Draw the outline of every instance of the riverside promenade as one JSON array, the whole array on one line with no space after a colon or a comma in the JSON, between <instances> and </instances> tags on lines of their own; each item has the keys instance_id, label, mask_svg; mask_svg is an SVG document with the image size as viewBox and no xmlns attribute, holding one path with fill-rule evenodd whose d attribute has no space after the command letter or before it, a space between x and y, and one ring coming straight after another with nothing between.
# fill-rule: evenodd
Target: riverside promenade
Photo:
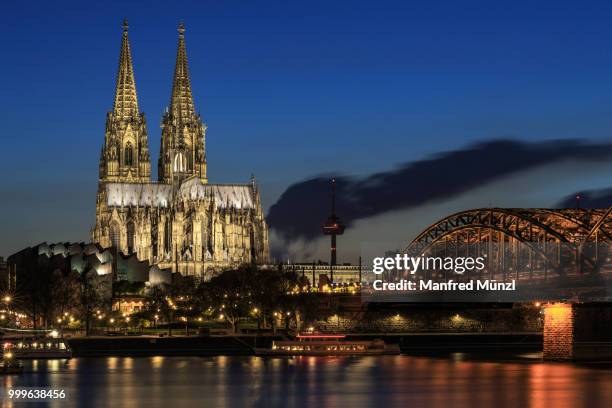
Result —
<instances>
[{"instance_id":1,"label":"riverside promenade","mask_svg":"<svg viewBox=\"0 0 612 408\"><path fill-rule=\"evenodd\" d=\"M122 356L205 356L228 355L253 355L255 347L269 347L273 340L279 340L287 337L279 335L273 336L182 336L162 337L146 336L135 336L107 337L103 336L70 338L68 342L75 357ZM389 334L380 333L376 334L347 334L348 339L364 339L381 338L390 343L399 345L403 354L427 354L431 352L459 352L508 350L529 352L542 350L542 335L537 333L421 333Z\"/></svg>"}]
</instances>

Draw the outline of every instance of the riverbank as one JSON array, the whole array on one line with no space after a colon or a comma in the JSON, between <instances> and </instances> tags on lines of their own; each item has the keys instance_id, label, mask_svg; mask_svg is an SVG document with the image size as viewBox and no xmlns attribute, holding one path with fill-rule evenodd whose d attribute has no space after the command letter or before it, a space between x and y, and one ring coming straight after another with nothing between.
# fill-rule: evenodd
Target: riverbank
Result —
<instances>
[{"instance_id":1,"label":"riverbank","mask_svg":"<svg viewBox=\"0 0 612 408\"><path fill-rule=\"evenodd\" d=\"M255 347L270 347L273 340L281 340L282 336L248 336L184 336L162 337L150 336L92 337L70 338L68 342L75 357L122 356L222 356L244 356L253 355ZM364 339L383 338L387 343L399 345L402 353L416 355L421 354L425 355L431 352L457 352L511 350L517 352L542 351L542 335L538 333L416 333L394 334L377 333L365 335L347 335L347 339Z\"/></svg>"}]
</instances>

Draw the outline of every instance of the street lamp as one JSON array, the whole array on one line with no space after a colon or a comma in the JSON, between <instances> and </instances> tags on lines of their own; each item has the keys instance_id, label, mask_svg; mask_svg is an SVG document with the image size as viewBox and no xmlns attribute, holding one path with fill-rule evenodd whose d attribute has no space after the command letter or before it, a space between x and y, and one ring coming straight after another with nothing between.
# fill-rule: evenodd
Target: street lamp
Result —
<instances>
[{"instance_id":1,"label":"street lamp","mask_svg":"<svg viewBox=\"0 0 612 408\"><path fill-rule=\"evenodd\" d=\"M61 316L57 318L57 322L59 326L60 333L60 337L64 338L63 337L63 322L64 320Z\"/></svg>"},{"instance_id":2,"label":"street lamp","mask_svg":"<svg viewBox=\"0 0 612 408\"><path fill-rule=\"evenodd\" d=\"M10 307L10 303L12 299L11 298L9 295L5 295L7 296L4 296L3 300L6 305L6 310L9 317L9 325L10 323L10 314L11 316ZM4 320L4 317L3 318Z\"/></svg>"},{"instance_id":3,"label":"street lamp","mask_svg":"<svg viewBox=\"0 0 612 408\"><path fill-rule=\"evenodd\" d=\"M256 307L254 307L252 311L252 314L256 317L257 323L257 330L259 331L261 327L260 322L260 318L259 309Z\"/></svg>"},{"instance_id":4,"label":"street lamp","mask_svg":"<svg viewBox=\"0 0 612 408\"><path fill-rule=\"evenodd\" d=\"M185 326L185 335L188 335L188 321L187 317L182 317L183 322L184 320Z\"/></svg>"}]
</instances>

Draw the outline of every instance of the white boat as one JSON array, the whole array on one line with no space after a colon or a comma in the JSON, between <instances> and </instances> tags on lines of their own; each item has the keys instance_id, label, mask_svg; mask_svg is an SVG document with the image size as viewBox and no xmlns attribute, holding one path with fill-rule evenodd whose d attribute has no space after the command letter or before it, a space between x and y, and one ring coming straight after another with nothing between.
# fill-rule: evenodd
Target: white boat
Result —
<instances>
[{"instance_id":1,"label":"white boat","mask_svg":"<svg viewBox=\"0 0 612 408\"><path fill-rule=\"evenodd\" d=\"M14 354L16 359L57 359L72 358L72 352L68 345L63 339L57 338L44 338L38 339L34 338L15 339L10 341L5 341L4 346L5 350L9 349Z\"/></svg>"},{"instance_id":2,"label":"white boat","mask_svg":"<svg viewBox=\"0 0 612 408\"><path fill-rule=\"evenodd\" d=\"M277 355L308 356L326 356L349 355L395 355L400 354L399 346L394 344L386 344L382 339L370 340L346 340L346 335L320 334L301 334L296 336L296 340L291 340L273 341L271 348L255 348L255 355Z\"/></svg>"}]
</instances>

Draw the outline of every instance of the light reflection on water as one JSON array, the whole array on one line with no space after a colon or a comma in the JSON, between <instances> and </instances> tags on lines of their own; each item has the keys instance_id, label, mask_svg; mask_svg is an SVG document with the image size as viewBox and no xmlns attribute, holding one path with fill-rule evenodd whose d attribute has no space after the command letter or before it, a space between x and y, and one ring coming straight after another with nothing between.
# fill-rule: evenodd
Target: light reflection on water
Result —
<instances>
[{"instance_id":1,"label":"light reflection on water","mask_svg":"<svg viewBox=\"0 0 612 408\"><path fill-rule=\"evenodd\" d=\"M1 387L42 386L65 389L69 397L68 404L58 402L49 406L112 406L176 406L287 406L356 407L377 405L384 408L399 406L458 407L488 406L503 407L531 407L610 406L612 399L612 368L559 363L480 361L471 360L465 355L453 355L449 358L394 356L349 358L341 357L260 358L256 357L225 357L77 358L66 361L59 360L26 362L26 374L0 377Z\"/></svg>"}]
</instances>

